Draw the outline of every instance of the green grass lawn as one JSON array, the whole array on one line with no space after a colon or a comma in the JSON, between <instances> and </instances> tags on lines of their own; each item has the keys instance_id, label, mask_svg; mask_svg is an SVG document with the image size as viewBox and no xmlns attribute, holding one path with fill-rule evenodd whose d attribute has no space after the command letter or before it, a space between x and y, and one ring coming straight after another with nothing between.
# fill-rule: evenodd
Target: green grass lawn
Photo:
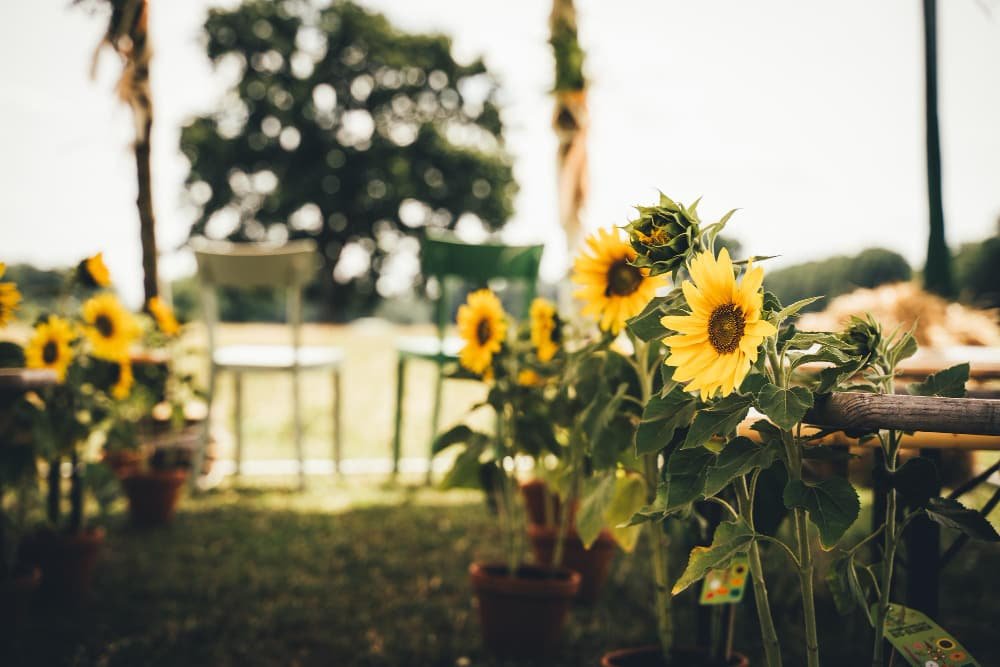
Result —
<instances>
[{"instance_id":1,"label":"green grass lawn","mask_svg":"<svg viewBox=\"0 0 1000 667\"><path fill-rule=\"evenodd\" d=\"M375 481L354 480L343 484L314 480L308 493L300 494L269 486L222 489L185 502L173 526L149 532L129 528L120 503L109 519L107 544L90 603L80 609L38 604L22 632L0 657L0 666L119 665L247 666L264 665L405 666L514 665L493 660L482 649L465 570L473 559L498 557L493 521L476 494L438 492L407 487L385 488ZM655 639L643 545L633 557L618 556L606 594L596 606L575 608L560 654L534 664L558 666L595 665L605 650L649 642ZM945 579L939 621L965 643L984 667L1000 664L997 633L1000 548L973 546ZM839 618L820 584L820 635L825 665L867 664L870 632L859 617ZM803 665L797 643L800 618L795 587L777 553L766 554L774 605L788 665ZM739 607L736 646L762 665L750 599ZM690 641L694 631L690 597L678 598L678 638ZM673 563L683 566L679 543Z\"/></svg>"},{"instance_id":2,"label":"green grass lawn","mask_svg":"<svg viewBox=\"0 0 1000 667\"><path fill-rule=\"evenodd\" d=\"M303 342L307 345L334 345L346 350L343 371L343 454L345 458L381 458L390 456L396 389L396 356L394 344L399 335L433 335L433 326L397 326L375 320L362 320L349 325L310 324L303 327ZM294 458L291 415L291 380L288 374L245 374L244 379L244 459ZM408 364L402 451L404 457L425 457L428 453L435 366L423 361ZM330 458L332 454L332 383L329 372L312 372L302 374L306 458ZM225 324L219 328L219 344L287 344L288 329L278 324ZM461 419L469 408L487 395L481 383L466 381L447 381L444 388L441 427ZM222 435L220 457L231 458L233 383L232 374L221 375L213 413L213 429ZM184 361L184 366L205 376L204 337L197 327L191 327L183 347L191 352Z\"/></svg>"}]
</instances>

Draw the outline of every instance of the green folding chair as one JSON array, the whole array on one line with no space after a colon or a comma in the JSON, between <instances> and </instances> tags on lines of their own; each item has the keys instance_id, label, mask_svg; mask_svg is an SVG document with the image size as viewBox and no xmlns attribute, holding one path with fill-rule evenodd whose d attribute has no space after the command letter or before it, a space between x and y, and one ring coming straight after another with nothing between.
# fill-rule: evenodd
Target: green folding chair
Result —
<instances>
[{"instance_id":1,"label":"green folding chair","mask_svg":"<svg viewBox=\"0 0 1000 667\"><path fill-rule=\"evenodd\" d=\"M520 304L520 317L526 316L535 292L543 245L511 246L496 243L470 244L458 240L452 233L432 230L428 230L421 244L421 266L423 275L438 284L434 297L434 315L437 328L436 336L408 336L396 340L397 360L396 410L392 448L394 477L399 473L406 367L409 362L417 360L434 363L437 367L432 416L432 443L438 432L445 364L456 362L463 343L459 337L446 335L453 320L451 309L452 297L460 287L483 288L499 280L523 285L526 293ZM431 482L430 448L426 481Z\"/></svg>"}]
</instances>

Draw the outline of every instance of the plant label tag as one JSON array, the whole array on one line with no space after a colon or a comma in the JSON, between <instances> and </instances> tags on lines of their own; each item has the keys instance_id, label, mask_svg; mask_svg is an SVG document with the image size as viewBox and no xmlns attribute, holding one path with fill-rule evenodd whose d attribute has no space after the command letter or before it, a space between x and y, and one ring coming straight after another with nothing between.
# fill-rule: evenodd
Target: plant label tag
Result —
<instances>
[{"instance_id":1,"label":"plant label tag","mask_svg":"<svg viewBox=\"0 0 1000 667\"><path fill-rule=\"evenodd\" d=\"M980 665L957 640L921 612L896 604L890 604L885 626L885 637L912 667L980 667Z\"/></svg>"},{"instance_id":2,"label":"plant label tag","mask_svg":"<svg viewBox=\"0 0 1000 667\"><path fill-rule=\"evenodd\" d=\"M707 605L734 604L740 602L744 595L749 574L748 560L745 554L737 554L727 568L711 569L704 577L699 604Z\"/></svg>"}]
</instances>

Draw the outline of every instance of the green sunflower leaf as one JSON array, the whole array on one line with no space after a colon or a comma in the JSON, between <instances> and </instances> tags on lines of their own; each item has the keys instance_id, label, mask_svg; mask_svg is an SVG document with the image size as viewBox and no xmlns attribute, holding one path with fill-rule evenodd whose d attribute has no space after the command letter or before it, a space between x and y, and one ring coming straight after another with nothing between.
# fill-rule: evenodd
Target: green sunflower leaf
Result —
<instances>
[{"instance_id":1,"label":"green sunflower leaf","mask_svg":"<svg viewBox=\"0 0 1000 667\"><path fill-rule=\"evenodd\" d=\"M912 384L906 389L911 395L949 397L962 398L966 393L965 385L969 378L970 372L970 363L962 363L930 375L923 382Z\"/></svg>"},{"instance_id":2,"label":"green sunflower leaf","mask_svg":"<svg viewBox=\"0 0 1000 667\"><path fill-rule=\"evenodd\" d=\"M681 449L689 449L699 447L708 443L715 434L727 436L736 429L746 416L753 401L752 396L743 396L734 393L718 401L709 407L697 412L683 444Z\"/></svg>"},{"instance_id":3,"label":"green sunflower leaf","mask_svg":"<svg viewBox=\"0 0 1000 667\"><path fill-rule=\"evenodd\" d=\"M860 512L860 501L856 490L845 478L833 477L817 483L809 483L798 480L789 480L784 490L783 499L785 506L791 509L797 507L807 510L811 521L817 526L824 549L831 549L856 520Z\"/></svg>"},{"instance_id":4,"label":"green sunflower leaf","mask_svg":"<svg viewBox=\"0 0 1000 667\"><path fill-rule=\"evenodd\" d=\"M808 409L812 407L814 401L813 395L808 389L798 386L784 389L772 384L768 384L763 387L757 395L756 406L777 425L786 430L790 430L801 421Z\"/></svg>"},{"instance_id":5,"label":"green sunflower leaf","mask_svg":"<svg viewBox=\"0 0 1000 667\"><path fill-rule=\"evenodd\" d=\"M781 309L777 314L777 319L780 321L786 319L795 315L804 308L809 305L824 298L823 296L817 296L799 300Z\"/></svg>"},{"instance_id":6,"label":"green sunflower leaf","mask_svg":"<svg viewBox=\"0 0 1000 667\"><path fill-rule=\"evenodd\" d=\"M715 462L716 456L704 447L690 449L681 449L673 451L667 462L665 479L666 489L665 505L663 511L668 514L684 509L694 501L705 495L706 482L710 466Z\"/></svg>"},{"instance_id":7,"label":"green sunflower leaf","mask_svg":"<svg viewBox=\"0 0 1000 667\"><path fill-rule=\"evenodd\" d=\"M748 438L741 436L730 441L717 456L708 470L703 492L706 497L715 495L731 483L734 479L747 474L758 468L768 468L773 462L777 454L774 446L767 444L761 445Z\"/></svg>"},{"instance_id":8,"label":"green sunflower leaf","mask_svg":"<svg viewBox=\"0 0 1000 667\"><path fill-rule=\"evenodd\" d=\"M1000 541L1000 536L990 522L979 512L966 507L957 501L946 498L931 498L927 504L926 513L929 518L943 526L958 530L974 539L995 542Z\"/></svg>"},{"instance_id":9,"label":"green sunflower leaf","mask_svg":"<svg viewBox=\"0 0 1000 667\"><path fill-rule=\"evenodd\" d=\"M673 439L676 429L687 427L691 420L696 405L694 397L678 388L663 396L653 396L645 407L641 421L636 433L636 451L638 455L656 452L665 447Z\"/></svg>"},{"instance_id":10,"label":"green sunflower leaf","mask_svg":"<svg viewBox=\"0 0 1000 667\"><path fill-rule=\"evenodd\" d=\"M720 523L716 530L711 545L707 547L695 547L690 553L686 568L671 590L675 596L705 576L710 569L726 567L735 555L748 549L754 538L754 533L744 519L740 518L733 521Z\"/></svg>"}]
</instances>

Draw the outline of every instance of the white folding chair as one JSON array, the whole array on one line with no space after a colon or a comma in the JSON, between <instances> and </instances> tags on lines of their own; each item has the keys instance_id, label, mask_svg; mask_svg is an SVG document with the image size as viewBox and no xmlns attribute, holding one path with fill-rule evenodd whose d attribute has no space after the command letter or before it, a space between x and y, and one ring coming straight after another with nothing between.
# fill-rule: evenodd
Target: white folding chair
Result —
<instances>
[{"instance_id":1,"label":"white folding chair","mask_svg":"<svg viewBox=\"0 0 1000 667\"><path fill-rule=\"evenodd\" d=\"M300 370L331 370L333 379L333 456L335 473L340 474L341 452L341 368L344 354L338 347L306 347L301 345L302 299L303 286L314 276L318 264L315 244L310 240L299 240L280 245L220 242L197 238L190 241L197 261L203 311L208 337L209 377L208 400L209 412L206 422L206 434L195 463L195 470L200 471L207 442L217 375L226 370L234 375L234 429L236 450L235 473L240 476L243 450L242 405L242 381L244 373L286 372L292 374L292 391L294 442L299 463L299 487L305 488L305 468L300 379ZM286 320L290 327L291 345L218 345L215 328L219 319L218 288L238 288L267 287L286 292Z\"/></svg>"}]
</instances>

